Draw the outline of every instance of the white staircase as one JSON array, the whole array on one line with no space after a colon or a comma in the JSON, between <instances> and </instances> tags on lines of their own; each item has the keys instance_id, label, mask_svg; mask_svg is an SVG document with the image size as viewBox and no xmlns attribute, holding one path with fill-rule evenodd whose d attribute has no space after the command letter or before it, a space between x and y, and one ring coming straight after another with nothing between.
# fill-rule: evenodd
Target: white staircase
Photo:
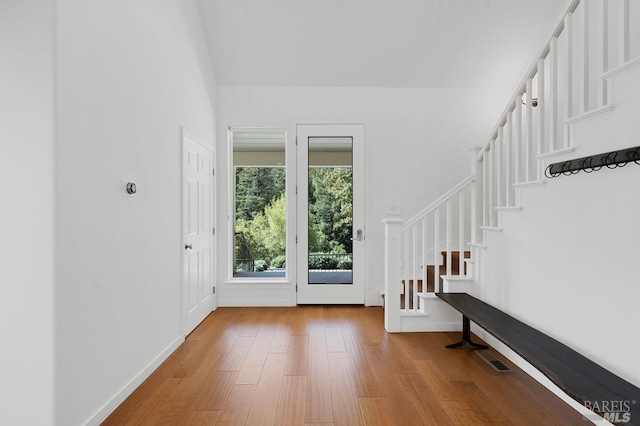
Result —
<instances>
[{"instance_id":1,"label":"white staircase","mask_svg":"<svg viewBox=\"0 0 640 426\"><path fill-rule=\"evenodd\" d=\"M487 240L487 233L502 232L502 216L526 209L521 195L526 188L545 184L544 168L550 163L571 155L576 149L575 124L614 111L612 82L614 77L640 65L640 3L628 0L574 0L569 5L563 18L528 70L492 132L488 142L472 150L472 174L410 219L385 218L385 328L390 332L429 331L460 331L459 315L434 296L438 292L465 292L479 296L481 287L477 272ZM471 259L459 256L458 274L451 274L451 252L461 252L471 250ZM441 252L445 252L447 271L440 276ZM434 265L434 277L428 280L428 265Z\"/></svg>"}]
</instances>

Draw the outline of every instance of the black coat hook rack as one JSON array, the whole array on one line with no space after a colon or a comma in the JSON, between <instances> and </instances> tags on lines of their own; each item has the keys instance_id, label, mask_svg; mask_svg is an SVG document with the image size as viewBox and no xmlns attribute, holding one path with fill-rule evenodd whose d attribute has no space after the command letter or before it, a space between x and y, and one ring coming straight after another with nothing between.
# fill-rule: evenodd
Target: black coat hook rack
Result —
<instances>
[{"instance_id":1,"label":"black coat hook rack","mask_svg":"<svg viewBox=\"0 0 640 426\"><path fill-rule=\"evenodd\" d=\"M623 149L606 153L589 156L557 163L550 164L545 171L546 178L554 178L563 175L570 175L575 174L582 170L588 173L599 170L605 167L612 169L624 166L630 162L633 162L640 165L640 146Z\"/></svg>"}]
</instances>

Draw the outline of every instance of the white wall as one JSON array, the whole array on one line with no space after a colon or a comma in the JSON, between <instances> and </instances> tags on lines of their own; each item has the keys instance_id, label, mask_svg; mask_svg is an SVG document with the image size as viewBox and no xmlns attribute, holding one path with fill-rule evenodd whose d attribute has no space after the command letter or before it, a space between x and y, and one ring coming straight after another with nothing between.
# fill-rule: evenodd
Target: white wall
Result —
<instances>
[{"instance_id":1,"label":"white wall","mask_svg":"<svg viewBox=\"0 0 640 426\"><path fill-rule=\"evenodd\" d=\"M52 423L53 411L53 304L54 272L54 199L53 195L54 159L54 87L53 83L54 33L54 6L52 0L8 0L0 2L0 133L0 193L2 197L0 212L0 326L2 341L0 357L0 424L13 425L47 425Z\"/></svg>"},{"instance_id":2,"label":"white wall","mask_svg":"<svg viewBox=\"0 0 640 426\"><path fill-rule=\"evenodd\" d=\"M181 341L181 160L181 125L213 145L215 141L215 119L212 99L215 83L194 4L189 0L101 0L97 1L57 0L58 42L56 185L57 266L56 319L56 424L73 425L99 422L149 371L146 367L154 365ZM121 197L121 179L131 179L137 183L138 193L133 197Z\"/></svg>"},{"instance_id":3,"label":"white wall","mask_svg":"<svg viewBox=\"0 0 640 426\"><path fill-rule=\"evenodd\" d=\"M381 300L374 290L383 284L384 229L381 221L386 215L387 203L401 203L403 217L408 218L431 201L470 174L468 149L471 145L483 143L503 105L503 101L480 89L319 88L270 87L219 87L218 92L219 209L218 280L222 283L219 301L221 305L253 304L257 305L296 304L292 284L224 284L229 275L229 224L227 220L229 196L227 130L228 126L282 126L288 130L287 164L292 165L296 125L324 123L335 124L356 123L365 125L366 226L366 264L367 304L380 304Z\"/></svg>"},{"instance_id":4,"label":"white wall","mask_svg":"<svg viewBox=\"0 0 640 426\"><path fill-rule=\"evenodd\" d=\"M557 177L548 181L544 186L526 189L523 195L524 211L517 213L506 213L503 218L504 232L488 234L488 249L483 253L481 282L483 299L566 344L606 368L640 387L638 327L640 323L640 289L638 277L638 243L640 235L640 199L638 187L640 180L640 167L630 163L625 168ZM575 129L576 152L565 158L553 158L554 162L638 145L640 97L640 66L614 79L614 110L609 114L578 124Z\"/></svg>"}]
</instances>

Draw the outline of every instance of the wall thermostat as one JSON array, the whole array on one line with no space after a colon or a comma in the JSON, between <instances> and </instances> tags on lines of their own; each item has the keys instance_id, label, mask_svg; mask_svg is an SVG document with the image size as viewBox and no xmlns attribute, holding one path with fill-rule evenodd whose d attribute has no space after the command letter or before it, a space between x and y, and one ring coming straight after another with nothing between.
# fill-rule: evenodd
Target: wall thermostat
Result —
<instances>
[{"instance_id":1,"label":"wall thermostat","mask_svg":"<svg viewBox=\"0 0 640 426\"><path fill-rule=\"evenodd\" d=\"M127 193L127 194L132 195L136 193L136 184L133 182L127 182L125 189Z\"/></svg>"}]
</instances>

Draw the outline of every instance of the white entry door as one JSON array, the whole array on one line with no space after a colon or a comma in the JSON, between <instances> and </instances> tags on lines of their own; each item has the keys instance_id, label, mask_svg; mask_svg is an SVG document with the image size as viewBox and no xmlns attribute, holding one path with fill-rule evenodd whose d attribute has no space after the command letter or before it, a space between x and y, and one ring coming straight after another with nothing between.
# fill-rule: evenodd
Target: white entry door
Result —
<instances>
[{"instance_id":1,"label":"white entry door","mask_svg":"<svg viewBox=\"0 0 640 426\"><path fill-rule=\"evenodd\" d=\"M364 270L365 231L364 224L364 125L297 125L297 273L297 304L364 304L365 297Z\"/></svg>"},{"instance_id":2,"label":"white entry door","mask_svg":"<svg viewBox=\"0 0 640 426\"><path fill-rule=\"evenodd\" d=\"M182 301L183 317L183 331L186 336L215 308L214 283L214 240L214 223L213 218L214 196L214 154L212 150L199 142L195 136L183 131L183 138L183 283Z\"/></svg>"}]
</instances>

